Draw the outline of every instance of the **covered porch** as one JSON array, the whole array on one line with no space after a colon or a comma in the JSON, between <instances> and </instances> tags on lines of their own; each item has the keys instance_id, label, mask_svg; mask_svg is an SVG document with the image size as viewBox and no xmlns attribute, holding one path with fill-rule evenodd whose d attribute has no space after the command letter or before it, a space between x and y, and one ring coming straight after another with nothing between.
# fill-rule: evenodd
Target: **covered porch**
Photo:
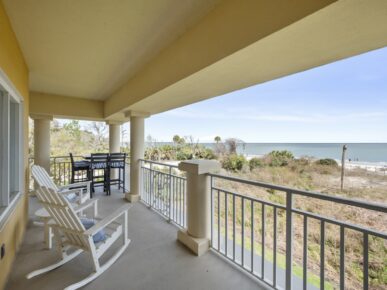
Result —
<instances>
[{"instance_id":1,"label":"covered porch","mask_svg":"<svg viewBox=\"0 0 387 290\"><path fill-rule=\"evenodd\" d=\"M211 251L199 258L194 256L189 250L176 240L177 227L158 214L141 203L136 203L129 211L129 236L131 243L128 249L123 255L107 272L92 283L87 285L84 289L190 289L262 289L253 278L250 278L218 255ZM14 264L14 269L5 289L21 290L28 289L61 289L87 276L93 268L83 254L69 263L47 274L28 281L25 276L33 270L49 264L57 258L55 251L45 250L43 240L43 231L41 227L33 224L35 210L41 207L33 196L30 200L29 222L24 241ZM99 200L101 217L105 215L126 202L123 198L122 192L115 192L109 197L100 192L96 196Z\"/></svg>"},{"instance_id":2,"label":"covered porch","mask_svg":"<svg viewBox=\"0 0 387 290\"><path fill-rule=\"evenodd\" d=\"M84 289L258 289L305 289L346 288L346 267L349 230L360 236L362 263L360 269L363 289L369 289L370 245L374 238L385 244L387 233L364 226L364 221L335 220L329 213L311 211L302 207L304 200L309 199L331 203L339 210L351 207L371 211L381 219L386 219L387 205L353 200L216 174L218 164L201 161L184 162L174 166L144 160L144 133L145 119L153 115L316 67L386 46L387 20L387 2L383 0L365 1L342 0L250 1L215 0L161 1L73 1L71 5L58 1L24 1L2 0L0 4L0 100L10 108L10 97L15 96L21 109L16 113L19 136L11 136L9 109L3 109L1 117L8 124L0 129L1 138L8 142L1 150L2 186L0 206L7 209L7 215L1 216L0 240L5 258L1 263L0 288L5 285L6 289L61 289L87 275L91 269L83 255L64 266L49 273L30 280L24 278L28 272L50 263L55 257L54 251L44 250L42 229L33 224L35 211L39 206L35 198L28 195L28 117L34 118L34 162L50 172L50 121L55 118L103 121L109 125L109 152L119 152L119 128L125 122L130 122L130 168L128 176L129 185L124 194L115 192L110 196L99 193L101 216L122 204L130 202L134 204L129 213L129 236L133 241L121 258L103 275L88 285ZM258 193L279 191L283 198L279 201L264 200L228 186L234 182ZM336 248L335 281L327 283L325 254L331 246ZM312 242L318 246L319 269L308 269L308 245ZM20 147L19 166L9 157L9 136ZM9 170L17 181L17 199L11 199ZM308 221L318 222L319 234L312 237L308 231ZM328 227L335 227L336 244L328 243ZM293 259L296 251L298 260Z\"/></svg>"}]
</instances>

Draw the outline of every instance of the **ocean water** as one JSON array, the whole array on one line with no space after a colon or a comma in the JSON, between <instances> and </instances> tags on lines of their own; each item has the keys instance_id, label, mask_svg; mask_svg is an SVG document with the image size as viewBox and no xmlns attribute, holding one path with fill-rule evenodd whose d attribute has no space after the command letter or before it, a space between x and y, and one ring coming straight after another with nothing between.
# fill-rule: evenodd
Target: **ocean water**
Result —
<instances>
[{"instance_id":1,"label":"ocean water","mask_svg":"<svg viewBox=\"0 0 387 290\"><path fill-rule=\"evenodd\" d=\"M338 160L341 160L341 158L343 143L247 143L243 146L239 146L238 151L239 153L249 155L263 155L275 150L287 150L292 152L297 157L307 156L319 158L330 158ZM346 160L351 159L352 161L369 162L387 162L387 143L347 143ZM209 143L205 143L206 146L213 148L215 144Z\"/></svg>"},{"instance_id":2,"label":"ocean water","mask_svg":"<svg viewBox=\"0 0 387 290\"><path fill-rule=\"evenodd\" d=\"M241 144L238 148L238 153L244 154L249 156L256 155L263 155L275 150L287 150L292 152L295 157L299 157L306 156L318 158L330 158L338 160L341 160L342 148L345 143L245 143L243 147ZM370 162L374 163L376 162L387 163L387 143L346 143L347 147L346 158L347 160L363 162ZM205 146L213 149L216 143L201 143ZM160 142L159 145L166 144L172 145L172 142Z\"/></svg>"}]
</instances>

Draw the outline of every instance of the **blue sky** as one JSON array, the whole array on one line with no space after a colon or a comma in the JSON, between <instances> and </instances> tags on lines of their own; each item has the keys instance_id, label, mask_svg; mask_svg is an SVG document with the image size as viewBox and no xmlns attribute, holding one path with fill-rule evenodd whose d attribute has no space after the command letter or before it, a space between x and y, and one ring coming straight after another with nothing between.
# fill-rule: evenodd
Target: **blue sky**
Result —
<instances>
[{"instance_id":1,"label":"blue sky","mask_svg":"<svg viewBox=\"0 0 387 290\"><path fill-rule=\"evenodd\" d=\"M202 142L212 141L215 135L219 135L224 139L230 137L235 137L247 142L387 142L387 48L384 48L286 77L224 95L205 101L152 116L146 120L146 135L150 135L158 141L171 141L173 135L187 136L191 135Z\"/></svg>"},{"instance_id":2,"label":"blue sky","mask_svg":"<svg viewBox=\"0 0 387 290\"><path fill-rule=\"evenodd\" d=\"M384 48L286 77L213 98L209 100L187 106L152 116L145 121L146 136L151 135L156 141L171 141L175 134L182 136L192 136L201 142L212 142L215 136L219 135L223 139L233 137L249 142L333 142L338 143L361 142L387 142L387 48ZM124 127L126 133L125 142L129 137L128 122ZM83 126L87 127L87 122L82 122Z\"/></svg>"}]
</instances>

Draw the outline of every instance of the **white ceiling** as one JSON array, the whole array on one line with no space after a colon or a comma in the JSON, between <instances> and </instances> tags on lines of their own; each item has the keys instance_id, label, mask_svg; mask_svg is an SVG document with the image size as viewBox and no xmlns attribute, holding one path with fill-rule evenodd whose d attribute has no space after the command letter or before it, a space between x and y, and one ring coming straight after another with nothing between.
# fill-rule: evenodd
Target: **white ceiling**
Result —
<instances>
[{"instance_id":1,"label":"white ceiling","mask_svg":"<svg viewBox=\"0 0 387 290\"><path fill-rule=\"evenodd\" d=\"M222 0L70 0L64 1L42 0L3 0L6 9L9 16L30 71L30 90L61 95L93 99L104 100L120 87L143 66L169 44L175 40L210 11Z\"/></svg>"}]
</instances>

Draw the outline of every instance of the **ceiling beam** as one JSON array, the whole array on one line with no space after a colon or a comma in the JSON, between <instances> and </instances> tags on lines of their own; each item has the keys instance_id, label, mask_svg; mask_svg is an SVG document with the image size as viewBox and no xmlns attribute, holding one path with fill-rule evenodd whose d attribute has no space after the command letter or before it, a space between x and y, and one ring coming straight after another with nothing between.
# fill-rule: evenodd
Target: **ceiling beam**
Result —
<instances>
[{"instance_id":1,"label":"ceiling beam","mask_svg":"<svg viewBox=\"0 0 387 290\"><path fill-rule=\"evenodd\" d=\"M30 115L46 115L59 118L87 120L100 121L104 120L104 105L103 101L94 100L71 97L35 92L30 92Z\"/></svg>"}]
</instances>

